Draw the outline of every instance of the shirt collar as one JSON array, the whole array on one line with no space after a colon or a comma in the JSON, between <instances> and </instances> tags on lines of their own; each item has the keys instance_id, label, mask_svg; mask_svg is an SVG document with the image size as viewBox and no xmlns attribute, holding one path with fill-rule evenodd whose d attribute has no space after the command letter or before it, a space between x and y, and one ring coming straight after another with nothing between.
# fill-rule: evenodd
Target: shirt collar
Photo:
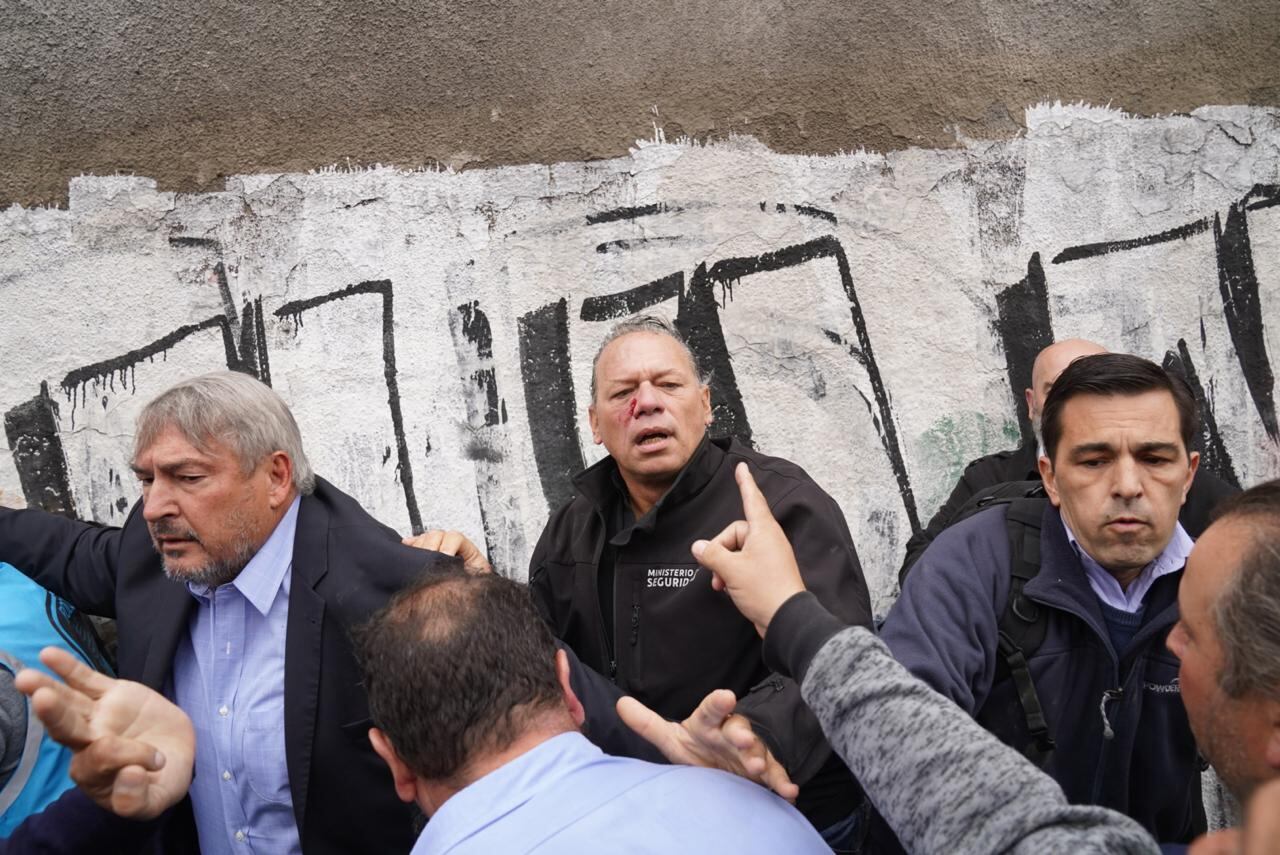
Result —
<instances>
[{"instance_id":1,"label":"shirt collar","mask_svg":"<svg viewBox=\"0 0 1280 855\"><path fill-rule=\"evenodd\" d=\"M476 780L455 794L432 816L414 848L413 853L445 852L515 810L577 769L603 759L604 753L578 732L566 732L552 738Z\"/></svg>"},{"instance_id":2,"label":"shirt collar","mask_svg":"<svg viewBox=\"0 0 1280 855\"><path fill-rule=\"evenodd\" d=\"M268 613L281 587L288 589L288 572L291 567L301 497L297 496L264 544L230 584L264 616ZM201 600L207 600L211 593L210 587L187 582L187 588L191 594Z\"/></svg>"},{"instance_id":3,"label":"shirt collar","mask_svg":"<svg viewBox=\"0 0 1280 855\"><path fill-rule=\"evenodd\" d=\"M1062 516L1062 521L1068 540L1083 566L1091 586L1100 599L1107 604L1124 611L1135 612L1140 608L1147 592L1158 579L1183 568L1194 543L1180 523L1176 522L1172 537L1167 545L1149 564L1144 567L1126 589L1121 587L1118 581L1088 553L1078 541L1066 519Z\"/></svg>"}]
</instances>

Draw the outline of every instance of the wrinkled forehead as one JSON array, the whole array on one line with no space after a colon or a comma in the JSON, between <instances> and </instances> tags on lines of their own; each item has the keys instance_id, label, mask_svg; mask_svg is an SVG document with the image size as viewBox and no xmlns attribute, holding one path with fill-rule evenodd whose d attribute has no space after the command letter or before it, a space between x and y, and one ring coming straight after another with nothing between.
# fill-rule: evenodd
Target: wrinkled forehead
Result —
<instances>
[{"instance_id":1,"label":"wrinkled forehead","mask_svg":"<svg viewBox=\"0 0 1280 855\"><path fill-rule=\"evenodd\" d=\"M601 351L595 366L595 378L597 385L626 378L639 373L652 374L678 372L694 377L697 373L692 354L680 341L664 333L646 330L626 333L609 342Z\"/></svg>"},{"instance_id":2,"label":"wrinkled forehead","mask_svg":"<svg viewBox=\"0 0 1280 855\"><path fill-rule=\"evenodd\" d=\"M202 458L210 462L229 459L238 463L242 462L233 447L211 434L202 432L196 433L185 430L176 422L160 422L139 432L135 438L133 465L136 469L142 465L161 465L175 459Z\"/></svg>"}]
</instances>

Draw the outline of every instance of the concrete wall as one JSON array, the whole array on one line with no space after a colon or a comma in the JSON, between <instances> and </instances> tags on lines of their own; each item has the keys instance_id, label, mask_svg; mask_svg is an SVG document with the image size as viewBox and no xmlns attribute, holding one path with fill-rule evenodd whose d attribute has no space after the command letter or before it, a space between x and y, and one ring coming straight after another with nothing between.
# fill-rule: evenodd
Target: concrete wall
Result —
<instances>
[{"instance_id":1,"label":"concrete wall","mask_svg":"<svg viewBox=\"0 0 1280 855\"><path fill-rule=\"evenodd\" d=\"M748 132L781 153L830 154L863 146L879 151L953 146L958 136L1010 139L1022 129L1023 108L1043 100L1107 104L1143 115L1186 113L1205 104L1280 105L1280 19L1273 0L1073 0L1069 2L1010 0L679 0L471 0L356 0L352 2L208 0L7 0L0 9L0 204L66 202L67 181L83 173L131 172L156 178L162 190L219 189L226 175L305 170L335 163L475 166L621 157L656 117L672 139L682 133L703 139Z\"/></svg>"},{"instance_id":2,"label":"concrete wall","mask_svg":"<svg viewBox=\"0 0 1280 855\"><path fill-rule=\"evenodd\" d=\"M5 344L0 399L11 454L0 454L2 494L118 524L139 493L128 472L131 422L145 400L182 376L229 365L267 379L294 406L317 469L398 529L455 526L486 542L498 566L518 577L549 510L568 495L568 474L598 458L584 419L591 357L612 320L645 308L677 318L714 371L717 427L804 465L843 505L880 609L888 605L904 539L934 510L970 458L1020 441L1018 398L1036 348L1054 337L1087 336L1116 349L1181 363L1206 404L1205 452L1211 466L1245 484L1280 474L1273 363L1280 340L1280 110L1202 107L1188 116L1142 119L1104 108L1044 105L1027 111L1025 136L952 148L815 156L785 155L745 136L710 145L648 141L613 160L451 171L370 170L238 175L221 191L174 194L143 177L80 178L71 182L67 209L12 208L0 214L0 339Z\"/></svg>"}]
</instances>

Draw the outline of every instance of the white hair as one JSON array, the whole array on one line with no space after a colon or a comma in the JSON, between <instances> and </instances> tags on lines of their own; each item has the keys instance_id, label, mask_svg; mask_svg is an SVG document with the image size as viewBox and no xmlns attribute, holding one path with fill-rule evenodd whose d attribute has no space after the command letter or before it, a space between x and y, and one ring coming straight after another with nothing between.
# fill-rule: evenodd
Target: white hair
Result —
<instances>
[{"instance_id":1,"label":"white hair","mask_svg":"<svg viewBox=\"0 0 1280 855\"><path fill-rule=\"evenodd\" d=\"M244 471L250 472L267 457L277 451L283 451L292 461L293 485L305 496L314 490L315 476L304 452L298 426L288 407L275 391L253 377L239 372L221 371L203 375L181 382L162 393L146 405L137 421L135 440L135 458L169 428L175 429L197 448L206 450L211 439L225 445L235 453Z\"/></svg>"}]
</instances>

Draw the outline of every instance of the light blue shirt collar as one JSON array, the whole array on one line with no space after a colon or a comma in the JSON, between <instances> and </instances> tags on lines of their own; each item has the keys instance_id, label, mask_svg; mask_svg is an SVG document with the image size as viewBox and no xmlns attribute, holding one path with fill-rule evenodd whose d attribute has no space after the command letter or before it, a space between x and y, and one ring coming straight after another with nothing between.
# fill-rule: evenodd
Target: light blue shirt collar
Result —
<instances>
[{"instance_id":1,"label":"light blue shirt collar","mask_svg":"<svg viewBox=\"0 0 1280 855\"><path fill-rule=\"evenodd\" d=\"M1144 567L1126 589L1081 546L1064 516L1062 521L1068 539L1084 567L1090 586L1101 601L1107 605L1125 612L1134 613L1141 608L1146 594L1158 579L1183 568L1194 543L1181 524L1176 522L1172 537L1167 545L1149 564Z\"/></svg>"},{"instance_id":2,"label":"light blue shirt collar","mask_svg":"<svg viewBox=\"0 0 1280 855\"><path fill-rule=\"evenodd\" d=\"M431 818L410 855L448 851L472 834L487 827L579 768L605 758L603 752L578 732L566 732L552 738L473 782L452 796Z\"/></svg>"},{"instance_id":3,"label":"light blue shirt collar","mask_svg":"<svg viewBox=\"0 0 1280 855\"><path fill-rule=\"evenodd\" d=\"M286 577L291 565L301 496L297 496L264 544L231 583L239 592L262 616L266 616L282 586L288 589ZM188 582L187 587L191 594L203 600L209 598L212 590L207 586Z\"/></svg>"}]
</instances>

